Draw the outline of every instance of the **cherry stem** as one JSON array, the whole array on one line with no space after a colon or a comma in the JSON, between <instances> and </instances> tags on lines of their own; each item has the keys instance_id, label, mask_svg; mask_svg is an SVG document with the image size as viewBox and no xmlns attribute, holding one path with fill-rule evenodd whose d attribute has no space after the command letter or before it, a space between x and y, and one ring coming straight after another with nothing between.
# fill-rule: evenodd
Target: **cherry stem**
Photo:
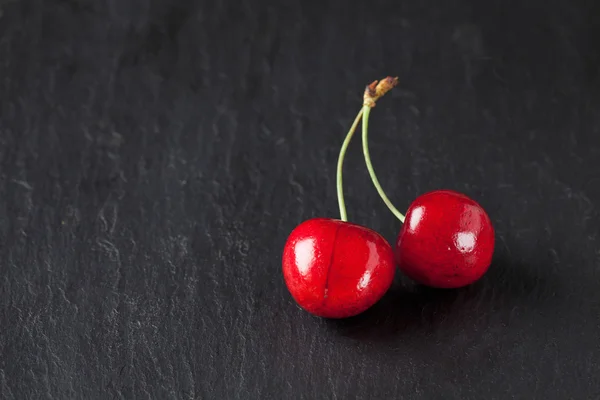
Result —
<instances>
[{"instance_id":1,"label":"cherry stem","mask_svg":"<svg viewBox=\"0 0 600 400\"><path fill-rule=\"evenodd\" d=\"M377 190L379 195L390 210L403 224L405 220L405 216L395 208L383 190L374 171L370 157L368 145L368 121L371 109L375 106L377 100L398 84L398 78L388 77L380 81L375 81L366 87L363 98L364 100L363 106L359 112L346 136L339 154L337 168L337 194L341 220L346 222L348 219L345 204L343 190L343 164L346 152L352 138L362 118L363 122L362 127L362 133L363 151L365 162L373 184Z\"/></svg>"},{"instance_id":2,"label":"cherry stem","mask_svg":"<svg viewBox=\"0 0 600 400\"><path fill-rule=\"evenodd\" d=\"M362 117L364 110L364 106L359 112L346 136L341 148L338 159L336 180L337 182L337 194L341 220L346 222L348 221L343 191L343 164L346 152L352 138L358 126Z\"/></svg>"},{"instance_id":3,"label":"cherry stem","mask_svg":"<svg viewBox=\"0 0 600 400\"><path fill-rule=\"evenodd\" d=\"M373 184L378 192L378 193L390 211L404 224L405 217L391 202L382 188L374 171L370 157L368 143L368 122L370 113L372 106L366 103L363 108L362 139L363 152L366 165Z\"/></svg>"}]
</instances>

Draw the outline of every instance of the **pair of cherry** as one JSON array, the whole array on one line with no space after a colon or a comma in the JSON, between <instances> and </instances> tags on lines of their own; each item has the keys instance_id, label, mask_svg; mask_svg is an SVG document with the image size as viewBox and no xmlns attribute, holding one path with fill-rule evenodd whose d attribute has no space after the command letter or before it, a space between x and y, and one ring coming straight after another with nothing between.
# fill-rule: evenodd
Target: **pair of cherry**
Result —
<instances>
[{"instance_id":1,"label":"pair of cherry","mask_svg":"<svg viewBox=\"0 0 600 400\"><path fill-rule=\"evenodd\" d=\"M420 195L410 206L405 216L394 207L382 189L372 167L368 147L368 122L370 111L380 97L397 85L398 79L389 77L380 82L376 81L367 86L364 95L364 103L343 143L337 165L337 190L341 219L315 218L301 223L289 235L283 251L283 275L290 293L300 306L314 315L327 318L343 318L360 314L379 301L391 286L397 265L408 277L421 284L437 288L457 288L471 284L480 278L489 269L494 249L494 229L486 212L477 202L462 194L448 190L439 190ZM346 150L361 119L363 151L367 168L376 189L389 209L403 224L397 239L394 250L380 234L366 227L347 222L342 186L342 167Z\"/></svg>"}]
</instances>

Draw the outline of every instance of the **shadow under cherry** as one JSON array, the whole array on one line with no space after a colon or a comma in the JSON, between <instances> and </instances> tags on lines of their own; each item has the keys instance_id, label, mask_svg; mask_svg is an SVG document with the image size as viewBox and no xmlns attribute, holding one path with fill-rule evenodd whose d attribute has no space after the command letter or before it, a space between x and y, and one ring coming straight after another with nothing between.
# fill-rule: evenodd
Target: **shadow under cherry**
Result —
<instances>
[{"instance_id":1,"label":"shadow under cherry","mask_svg":"<svg viewBox=\"0 0 600 400\"><path fill-rule=\"evenodd\" d=\"M459 329L474 320L479 322L498 315L508 316L517 307L530 310L542 307L550 307L560 288L560 283L553 275L545 273L543 266L533 266L511 261L504 252L495 257L486 275L472 285L457 289L436 289L417 284L398 274L390 290L377 304L358 316L339 320L327 320L327 324L341 335L359 340L374 341L394 340L405 335L430 334L441 328L450 329L455 328Z\"/></svg>"}]
</instances>

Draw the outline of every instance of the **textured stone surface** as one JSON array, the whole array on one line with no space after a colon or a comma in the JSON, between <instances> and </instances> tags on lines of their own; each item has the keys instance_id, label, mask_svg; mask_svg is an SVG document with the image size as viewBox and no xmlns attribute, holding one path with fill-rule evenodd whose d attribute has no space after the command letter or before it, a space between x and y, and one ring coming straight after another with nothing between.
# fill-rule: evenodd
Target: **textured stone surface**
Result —
<instances>
[{"instance_id":1,"label":"textured stone surface","mask_svg":"<svg viewBox=\"0 0 600 400\"><path fill-rule=\"evenodd\" d=\"M62 0L1 0L0 29L0 397L4 399L160 398L167 399L529 398L599 398L600 254L600 51L597 47L599 6L590 1L410 1L321 4L306 1ZM398 275L390 292L373 310L352 320L333 322L317 319L298 309L285 289L281 272L281 251L290 230L312 216L337 217L334 171L339 145L359 106L364 84L391 73L403 82L372 111L371 152L382 184L401 210L422 192L445 187L466 193L485 206L497 229L497 250L491 270L477 285L458 291L424 290ZM371 188L357 142L352 145L344 172L350 220L372 227L393 242L400 227Z\"/></svg>"}]
</instances>

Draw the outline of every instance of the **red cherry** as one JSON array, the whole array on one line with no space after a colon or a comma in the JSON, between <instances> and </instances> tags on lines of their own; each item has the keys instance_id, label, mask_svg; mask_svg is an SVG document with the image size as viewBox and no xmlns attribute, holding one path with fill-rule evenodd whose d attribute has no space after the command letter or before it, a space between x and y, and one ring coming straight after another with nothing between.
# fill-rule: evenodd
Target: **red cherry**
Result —
<instances>
[{"instance_id":1,"label":"red cherry","mask_svg":"<svg viewBox=\"0 0 600 400\"><path fill-rule=\"evenodd\" d=\"M393 250L387 241L375 231L356 224L325 218L315 218L306 221L297 226L288 237L283 254L283 273L286 284L295 301L307 311L317 316L328 318L343 318L356 315L370 308L384 295L391 285L394 276L395 266Z\"/></svg>"},{"instance_id":2,"label":"red cherry","mask_svg":"<svg viewBox=\"0 0 600 400\"><path fill-rule=\"evenodd\" d=\"M440 288L457 288L471 284L484 275L490 265L494 249L494 231L490 219L484 209L477 202L462 194L447 190L438 190L419 196L410 206L396 243L396 259L400 268L407 276L424 285Z\"/></svg>"}]
</instances>

